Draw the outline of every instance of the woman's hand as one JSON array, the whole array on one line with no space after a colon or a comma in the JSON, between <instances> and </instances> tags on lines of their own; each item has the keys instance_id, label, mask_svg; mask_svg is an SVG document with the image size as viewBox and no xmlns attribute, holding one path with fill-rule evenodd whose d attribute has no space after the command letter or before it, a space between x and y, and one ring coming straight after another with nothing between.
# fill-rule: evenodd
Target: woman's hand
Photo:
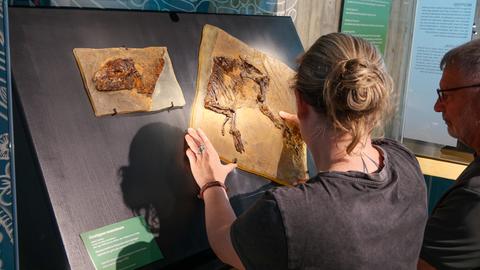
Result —
<instances>
[{"instance_id":1,"label":"woman's hand","mask_svg":"<svg viewBox=\"0 0 480 270\"><path fill-rule=\"evenodd\" d=\"M203 131L199 129L197 130L189 127L188 132L185 136L185 139L189 147L186 152L186 154L189 160L192 173L196 181L197 185L201 188L208 182L215 181L225 182L226 177L237 165L232 163L230 164L223 165L220 160L217 152Z\"/></svg>"},{"instance_id":2,"label":"woman's hand","mask_svg":"<svg viewBox=\"0 0 480 270\"><path fill-rule=\"evenodd\" d=\"M294 126L298 128L299 128L299 120L297 114L293 114L285 112L286 111L279 111L279 116L284 120ZM298 179L291 185L296 186L301 184L305 184L309 179L307 174L307 177L303 179Z\"/></svg>"},{"instance_id":3,"label":"woman's hand","mask_svg":"<svg viewBox=\"0 0 480 270\"><path fill-rule=\"evenodd\" d=\"M299 127L299 120L297 115L295 114L288 113L283 111L279 111L279 116L286 121L297 127Z\"/></svg>"}]
</instances>

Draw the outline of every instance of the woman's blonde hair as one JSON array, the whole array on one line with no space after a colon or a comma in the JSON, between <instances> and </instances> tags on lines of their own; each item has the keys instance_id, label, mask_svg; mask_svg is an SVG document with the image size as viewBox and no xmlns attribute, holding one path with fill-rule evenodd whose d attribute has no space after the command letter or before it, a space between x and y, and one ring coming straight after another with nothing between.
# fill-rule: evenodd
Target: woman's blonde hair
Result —
<instances>
[{"instance_id":1,"label":"woman's blonde hair","mask_svg":"<svg viewBox=\"0 0 480 270\"><path fill-rule=\"evenodd\" d=\"M341 33L332 33L320 37L302 57L295 80L294 87L300 94L303 100L312 106L319 112L325 114L332 124L336 131L345 132L352 136L352 141L347 147L347 153L350 154L365 135L370 134L375 127L381 124L388 108L393 85L391 77L387 72L381 55L375 46L364 39Z\"/></svg>"}]
</instances>

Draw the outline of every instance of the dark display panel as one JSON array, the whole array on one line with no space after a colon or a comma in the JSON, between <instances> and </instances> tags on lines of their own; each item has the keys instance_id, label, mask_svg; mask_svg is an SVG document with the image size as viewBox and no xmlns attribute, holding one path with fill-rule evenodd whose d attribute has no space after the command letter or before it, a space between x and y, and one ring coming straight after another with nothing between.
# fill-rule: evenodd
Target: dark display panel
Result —
<instances>
[{"instance_id":1,"label":"dark display panel","mask_svg":"<svg viewBox=\"0 0 480 270\"><path fill-rule=\"evenodd\" d=\"M66 257L72 269L94 269L78 234L126 219L136 215L145 215L155 234L157 243L166 258L156 263L156 267L172 264L208 250L204 221L203 203L196 198L197 188L191 175L188 162L185 156L183 135L189 123L191 106L194 98L200 40L203 25L208 23L219 27L253 47L279 59L293 68L303 49L290 17L247 16L200 14L64 9L10 8L10 20L12 71L21 122L26 131L29 148L24 155L30 155L38 172L18 181L39 181L34 186L44 187L44 196L51 211L52 224L56 224ZM95 118L72 52L73 48L167 46L177 78L185 96L186 104L183 108L157 113L139 113ZM268 180L236 169L228 179L229 195L237 213L241 212L251 204L261 191L272 186ZM18 192L19 205L35 205L34 197ZM17 168L29 168L25 164L17 164ZM21 229L36 224L24 224Z\"/></svg>"}]
</instances>

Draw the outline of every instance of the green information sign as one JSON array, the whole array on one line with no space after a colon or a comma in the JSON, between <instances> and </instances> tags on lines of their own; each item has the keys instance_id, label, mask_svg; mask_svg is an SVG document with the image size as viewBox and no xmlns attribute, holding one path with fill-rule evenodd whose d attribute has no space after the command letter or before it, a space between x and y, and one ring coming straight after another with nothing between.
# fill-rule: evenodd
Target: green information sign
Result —
<instances>
[{"instance_id":1,"label":"green information sign","mask_svg":"<svg viewBox=\"0 0 480 270\"><path fill-rule=\"evenodd\" d=\"M341 28L341 32L364 38L377 46L383 55L385 49L388 29L388 25L391 8L391 0L345 0L343 8Z\"/></svg>"},{"instance_id":2,"label":"green information sign","mask_svg":"<svg viewBox=\"0 0 480 270\"><path fill-rule=\"evenodd\" d=\"M152 234L147 230L146 223L143 217L135 217L130 219L113 224L84 233L80 235L86 247L90 257L94 265L97 270L120 270L135 269L163 258L163 256L156 243Z\"/></svg>"}]
</instances>

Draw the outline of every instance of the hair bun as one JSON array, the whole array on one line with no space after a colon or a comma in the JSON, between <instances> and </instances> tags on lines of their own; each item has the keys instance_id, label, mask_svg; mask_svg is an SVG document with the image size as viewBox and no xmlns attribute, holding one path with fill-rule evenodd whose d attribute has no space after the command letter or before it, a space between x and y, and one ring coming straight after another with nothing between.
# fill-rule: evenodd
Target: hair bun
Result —
<instances>
[{"instance_id":1,"label":"hair bun","mask_svg":"<svg viewBox=\"0 0 480 270\"><path fill-rule=\"evenodd\" d=\"M331 33L320 37L302 57L295 80L295 88L303 99L319 113L326 116L326 123L331 125L334 129L351 135L352 139L346 150L349 155L364 136L370 134L375 126L380 126L391 108L390 103L393 84L392 80L385 68L381 54L375 46L364 39L343 33Z\"/></svg>"},{"instance_id":2,"label":"hair bun","mask_svg":"<svg viewBox=\"0 0 480 270\"><path fill-rule=\"evenodd\" d=\"M382 73L376 65L369 62L363 58L353 58L338 62L335 67L331 70L327 80L326 95L327 106L329 106L336 111L342 111L343 113L359 115L360 116L377 108L383 99L385 82Z\"/></svg>"}]
</instances>

